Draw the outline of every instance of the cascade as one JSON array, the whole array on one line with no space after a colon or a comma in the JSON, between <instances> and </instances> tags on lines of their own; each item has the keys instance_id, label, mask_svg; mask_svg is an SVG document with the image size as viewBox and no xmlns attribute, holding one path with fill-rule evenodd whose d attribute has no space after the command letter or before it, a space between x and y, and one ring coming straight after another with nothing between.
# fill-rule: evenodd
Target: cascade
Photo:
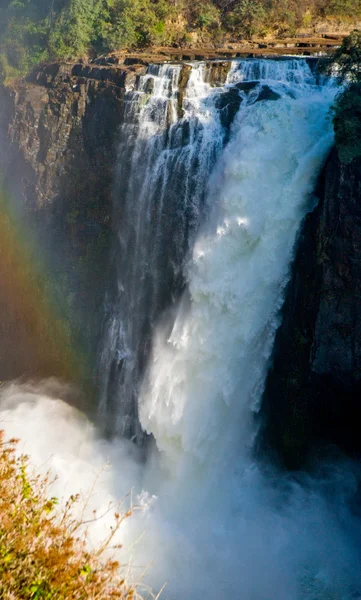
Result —
<instances>
[{"instance_id":1,"label":"cascade","mask_svg":"<svg viewBox=\"0 0 361 600\"><path fill-rule=\"evenodd\" d=\"M154 330L166 309L177 301L185 284L184 268L200 225L213 210L213 201L208 193L209 175L229 137L232 122L241 104L251 104L263 99L276 99L283 95L292 94L292 84L307 90L318 84L310 61L293 59L287 60L245 60L232 63L224 87L214 87L209 83L211 66L203 63L188 65L151 65L145 76L141 76L134 89L128 91L125 98L124 121L120 135L114 197L114 219L117 233L113 258L112 279L107 298L100 362L100 417L109 432L132 437L141 442L144 436L138 420L138 403L139 389L151 349Z\"/></svg>"},{"instance_id":2,"label":"cascade","mask_svg":"<svg viewBox=\"0 0 361 600\"><path fill-rule=\"evenodd\" d=\"M237 598L243 600L349 600L361 597L359 519L350 509L350 500L358 487L353 465L322 466L321 475L291 477L259 462L252 452L256 428L254 416L258 409L300 224L314 204L313 193L318 175L334 140L329 112L336 90L318 77L308 60L235 60L223 88L212 87L207 80L207 65L190 64L185 87L180 65L152 66L126 97L114 196L117 237L113 258L114 276L106 301L106 314L100 364L102 379L100 416L113 425L111 432L138 438L142 429L153 435L157 447L150 446L146 465L134 460L135 446L123 439L99 440L94 429L61 403L30 390L6 389L0 393L0 413L8 433L27 440L26 448L36 464L43 465L45 450L53 455L51 466L59 478L58 487L73 493L94 475L94 470L109 455L113 466L102 478L93 502L107 516L109 500L122 498L132 485L139 511L122 532L122 564L133 554L142 568L152 562L148 580L157 586L169 581L163 596L169 600Z\"/></svg>"},{"instance_id":3,"label":"cascade","mask_svg":"<svg viewBox=\"0 0 361 600\"><path fill-rule=\"evenodd\" d=\"M114 196L115 221L117 225L117 237L113 260L115 277L106 302L105 329L100 362L101 396L100 414L116 433L140 439L142 435L137 418L137 400L139 383L149 351L152 329L165 308L178 296L184 284L183 267L189 248L205 211L206 183L210 172L223 146L227 132L216 104L223 91L213 89L205 80L207 73L206 65L201 64L184 73L188 80L184 92L180 89L182 70L180 65L150 66L146 75L141 77L135 90L128 91L125 98L124 124L121 130Z\"/></svg>"},{"instance_id":4,"label":"cascade","mask_svg":"<svg viewBox=\"0 0 361 600\"><path fill-rule=\"evenodd\" d=\"M210 178L207 201L213 212L197 239L185 272L188 286L173 322L158 330L154 342L151 363L141 397L141 420L144 427L155 436L158 446L167 452L175 451L177 463L180 453L191 452L203 460L212 456L212 470L215 460L220 460L220 447L228 454L232 436L251 446L253 431L249 426L253 410L257 411L277 327L298 228L307 211L314 206L313 193L319 173L333 140L328 111L335 92L332 85L320 85L307 62L296 60L282 61L262 60L234 62L228 78L228 85L235 85L244 96L232 127L231 138ZM247 93L243 82L256 83Z\"/></svg>"}]
</instances>

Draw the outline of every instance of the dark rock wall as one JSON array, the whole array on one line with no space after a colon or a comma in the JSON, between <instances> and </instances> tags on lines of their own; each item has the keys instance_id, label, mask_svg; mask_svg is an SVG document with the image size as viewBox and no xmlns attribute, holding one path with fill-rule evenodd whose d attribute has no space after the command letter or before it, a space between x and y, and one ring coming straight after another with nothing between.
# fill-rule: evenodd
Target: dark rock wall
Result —
<instances>
[{"instance_id":1,"label":"dark rock wall","mask_svg":"<svg viewBox=\"0 0 361 600\"><path fill-rule=\"evenodd\" d=\"M12 210L16 212L16 227L32 244L40 258L42 273L46 273L46 285L34 283L40 299L42 292L44 307L50 297L67 330L72 353L88 365L87 377L91 379L96 370L96 356L102 322L104 301L113 235L112 187L116 165L119 128L123 121L124 97L125 91L136 87L139 76L147 71L147 63L138 59L125 65L107 64L54 64L41 67L29 75L27 79L6 87L0 87L0 173L3 185L9 196ZM38 328L42 330L41 341L34 333L34 327L27 327L26 307L8 305L12 292L8 290L1 305L6 313L6 330L0 325L0 380L29 374L38 376L59 375L59 357L53 360L48 354L50 347L56 345L54 339L48 341L52 327L48 323L49 334L44 334L45 323ZM226 80L230 62L207 64L208 79L212 85L221 85ZM184 64L179 100L180 112L190 67ZM46 357L38 356L35 347L43 347ZM9 355L9 360L1 361L1 354ZM117 207L117 214L120 219L122 207Z\"/></svg>"},{"instance_id":2,"label":"dark rock wall","mask_svg":"<svg viewBox=\"0 0 361 600\"><path fill-rule=\"evenodd\" d=\"M334 150L321 177L318 193L321 201L315 211L307 216L302 231L284 308L284 318L276 339L274 362L267 381L264 406L267 417L266 440L277 449L287 466L294 468L303 464L310 451L324 442L336 444L351 454L361 453L361 160L348 165L341 164Z\"/></svg>"},{"instance_id":3,"label":"dark rock wall","mask_svg":"<svg viewBox=\"0 0 361 600\"><path fill-rule=\"evenodd\" d=\"M51 295L71 333L71 343L81 358L92 366L101 323L102 307L111 242L112 184L116 159L117 135L122 116L124 90L128 79L133 81L137 74L129 70L76 65L50 65L14 86L0 89L0 166L5 186L17 215L17 226L28 236L32 236L50 287L47 294ZM56 365L51 373L51 360L44 371L42 361L30 365L19 359L12 362L11 378L29 372L39 375L58 375ZM14 322L14 328L23 318L19 313ZM6 378L8 374L2 372L0 360L0 379ZM32 338L32 346L36 346L40 341ZM7 312L10 321L11 305ZM87 374L91 377L92 367Z\"/></svg>"}]
</instances>

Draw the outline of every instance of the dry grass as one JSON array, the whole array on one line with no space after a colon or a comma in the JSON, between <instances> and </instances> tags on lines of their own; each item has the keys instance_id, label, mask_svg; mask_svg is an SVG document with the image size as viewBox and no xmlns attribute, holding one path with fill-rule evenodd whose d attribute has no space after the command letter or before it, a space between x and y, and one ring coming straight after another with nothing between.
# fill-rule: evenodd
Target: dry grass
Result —
<instances>
[{"instance_id":1,"label":"dry grass","mask_svg":"<svg viewBox=\"0 0 361 600\"><path fill-rule=\"evenodd\" d=\"M78 497L71 497L63 509L57 507L57 499L48 497L49 478L38 475L29 475L27 456L18 456L16 450L17 440L5 440L4 433L0 430L0 600L7 600L46 600L102 600L108 599L135 600L141 598L139 588L128 583L117 561L105 557L112 545L115 535L123 521L131 515L131 510L123 514L114 514L114 524L108 536L98 549L92 550L87 549L84 523L81 518L74 517L74 504L78 501Z\"/></svg>"}]
</instances>

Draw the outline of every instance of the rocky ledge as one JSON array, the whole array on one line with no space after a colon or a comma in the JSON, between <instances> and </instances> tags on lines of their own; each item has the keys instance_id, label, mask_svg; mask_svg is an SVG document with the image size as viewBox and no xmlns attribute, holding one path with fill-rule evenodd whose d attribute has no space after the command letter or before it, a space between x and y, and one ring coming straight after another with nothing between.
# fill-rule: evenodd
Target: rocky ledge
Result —
<instances>
[{"instance_id":1,"label":"rocky ledge","mask_svg":"<svg viewBox=\"0 0 361 600\"><path fill-rule=\"evenodd\" d=\"M275 57L284 55L313 56L330 53L341 45L346 33L330 33L313 36L308 35L291 38L235 42L224 45L198 45L194 47L171 48L167 47L156 47L141 51L131 53L123 51L93 59L93 64L128 66L162 62L167 61L204 61L254 57Z\"/></svg>"}]
</instances>

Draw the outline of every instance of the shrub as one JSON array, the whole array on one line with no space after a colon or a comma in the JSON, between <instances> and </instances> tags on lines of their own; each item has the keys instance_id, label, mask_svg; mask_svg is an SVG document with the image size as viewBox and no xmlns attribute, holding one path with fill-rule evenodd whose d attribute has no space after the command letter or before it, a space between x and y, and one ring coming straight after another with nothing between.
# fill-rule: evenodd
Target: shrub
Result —
<instances>
[{"instance_id":1,"label":"shrub","mask_svg":"<svg viewBox=\"0 0 361 600\"><path fill-rule=\"evenodd\" d=\"M342 45L331 60L324 65L324 70L329 73L336 71L340 81L344 86L343 90L338 95L333 108L334 116L333 121L335 132L335 141L341 162L350 163L354 159L361 156L361 32L356 30L344 40Z\"/></svg>"},{"instance_id":2,"label":"shrub","mask_svg":"<svg viewBox=\"0 0 361 600\"><path fill-rule=\"evenodd\" d=\"M144 46L162 42L165 34L165 20L170 12L167 2L163 0L152 2L148 0L116 0L112 3L109 2L106 10L103 14L103 21L99 24L103 31L101 34L102 38L101 45L105 48L113 50L126 47Z\"/></svg>"},{"instance_id":3,"label":"shrub","mask_svg":"<svg viewBox=\"0 0 361 600\"><path fill-rule=\"evenodd\" d=\"M114 527L101 547L91 551L87 550L83 524L73 516L73 504L78 501L78 497L71 497L62 511L57 506L57 499L47 497L48 478L29 475L27 457L16 455L16 440L5 441L4 432L0 432L0 597L5 600L20 598L24 600L86 600L90 599L105 600L115 599L128 600L140 598L137 590L126 582L115 559L104 559L104 552L110 548L115 533L124 519L130 515L131 511L123 515L114 514Z\"/></svg>"},{"instance_id":4,"label":"shrub","mask_svg":"<svg viewBox=\"0 0 361 600\"><path fill-rule=\"evenodd\" d=\"M206 0L198 0L193 3L191 8L189 22L190 26L196 29L210 29L216 27L220 24L220 12L216 6L212 3Z\"/></svg>"},{"instance_id":5,"label":"shrub","mask_svg":"<svg viewBox=\"0 0 361 600\"><path fill-rule=\"evenodd\" d=\"M66 59L87 54L94 37L95 24L100 15L101 4L99 0L70 0L69 5L63 10L55 21L54 25L49 34L49 38L48 43L50 52L52 56Z\"/></svg>"},{"instance_id":6,"label":"shrub","mask_svg":"<svg viewBox=\"0 0 361 600\"><path fill-rule=\"evenodd\" d=\"M349 164L356 158L361 157L361 83L353 83L343 92L337 98L334 107L334 117L333 121L335 132L335 141L341 162Z\"/></svg>"},{"instance_id":7,"label":"shrub","mask_svg":"<svg viewBox=\"0 0 361 600\"><path fill-rule=\"evenodd\" d=\"M0 55L0 84L3 84L7 78L9 73L9 72L6 54L2 53Z\"/></svg>"},{"instance_id":8,"label":"shrub","mask_svg":"<svg viewBox=\"0 0 361 600\"><path fill-rule=\"evenodd\" d=\"M263 4L260 0L239 0L234 9L227 17L227 25L232 31L241 30L248 38L259 32L263 25L266 19L266 11Z\"/></svg>"},{"instance_id":9,"label":"shrub","mask_svg":"<svg viewBox=\"0 0 361 600\"><path fill-rule=\"evenodd\" d=\"M347 18L345 19L350 19L361 16L361 0L330 0L327 4L325 10L326 15Z\"/></svg>"},{"instance_id":10,"label":"shrub","mask_svg":"<svg viewBox=\"0 0 361 600\"><path fill-rule=\"evenodd\" d=\"M355 29L350 35L345 38L340 48L336 52L332 59L326 63L325 68L330 74L336 66L337 70L337 74L341 82L344 83L361 81L361 31Z\"/></svg>"}]
</instances>

